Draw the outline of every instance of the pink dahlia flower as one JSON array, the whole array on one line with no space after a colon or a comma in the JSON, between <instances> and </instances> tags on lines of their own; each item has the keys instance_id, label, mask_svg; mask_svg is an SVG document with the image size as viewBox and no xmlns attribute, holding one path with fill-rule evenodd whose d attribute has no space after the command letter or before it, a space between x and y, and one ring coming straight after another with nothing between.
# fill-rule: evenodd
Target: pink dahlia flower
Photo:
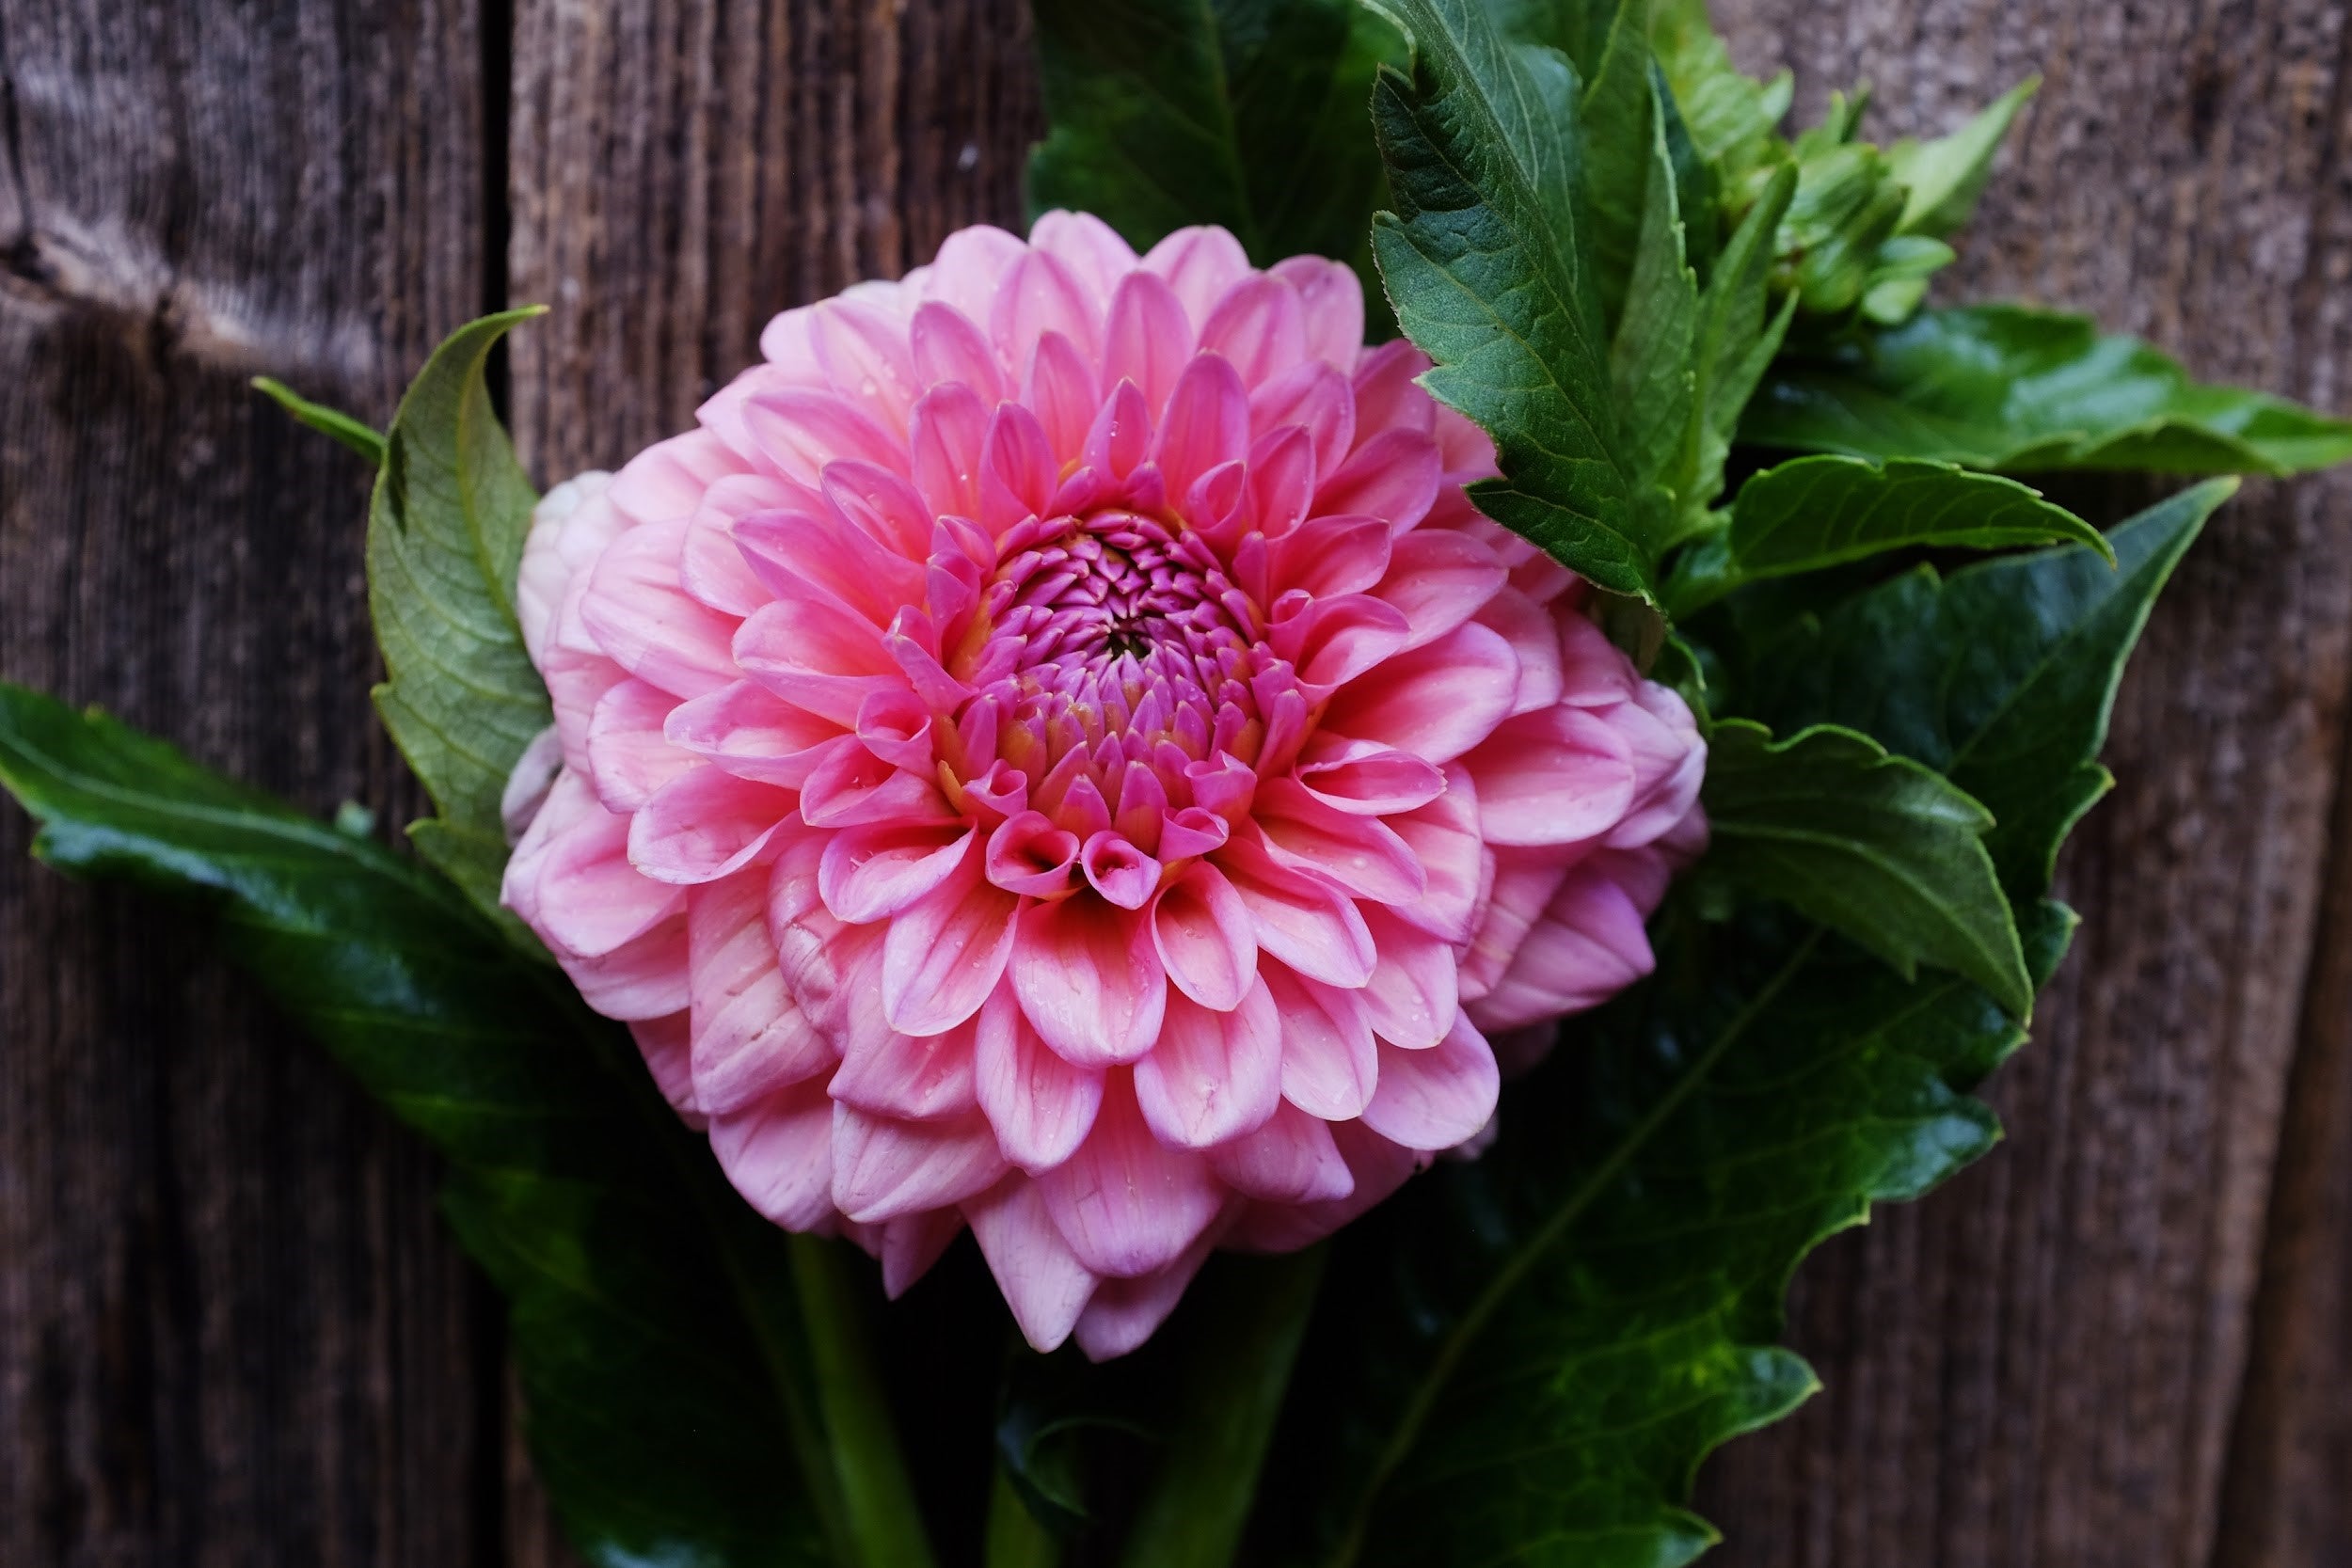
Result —
<instances>
[{"instance_id":1,"label":"pink dahlia flower","mask_svg":"<svg viewBox=\"0 0 2352 1568\"><path fill-rule=\"evenodd\" d=\"M879 1256L895 1294L968 1224L1028 1339L1114 1356L1147 1338L1213 1246L1285 1250L1319 1238L1489 1124L1500 1075L1488 1035L1544 1024L1607 997L1651 967L1643 921L1706 832L1695 804L1704 750L1684 704L1637 673L1584 615L1579 579L1473 511L1460 486L1494 471L1490 444L1415 385L1427 361L1405 342L1366 350L1359 283L1343 265L1300 257L1258 273L1223 230L1184 230L1140 258L1094 218L1051 214L1025 242L988 227L954 234L930 266L777 318L761 340L765 359L707 403L697 429L551 492L535 516L516 594L525 640L552 693L562 765L507 868L504 895L601 1011L630 1022L656 1078L750 1203L787 1228L844 1231Z\"/></svg>"}]
</instances>

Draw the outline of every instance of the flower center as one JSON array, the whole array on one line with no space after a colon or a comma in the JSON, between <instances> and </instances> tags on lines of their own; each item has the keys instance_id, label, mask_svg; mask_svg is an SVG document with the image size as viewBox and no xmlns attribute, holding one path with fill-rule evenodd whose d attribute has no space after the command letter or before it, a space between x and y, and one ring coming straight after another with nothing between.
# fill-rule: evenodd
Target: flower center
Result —
<instances>
[{"instance_id":1,"label":"flower center","mask_svg":"<svg viewBox=\"0 0 2352 1568\"><path fill-rule=\"evenodd\" d=\"M1079 777L1091 779L1105 806L1120 810L1122 794L1159 795L1175 808L1193 803L1184 770L1223 752L1254 764L1264 735L1264 703L1297 682L1262 639L1262 611L1229 578L1224 564L1204 538L1178 523L1115 508L1025 523L1002 538L994 578L981 590L985 637L958 673L978 692L973 703L992 706L995 756L1029 780L1031 802L1055 815ZM1124 776L1138 767L1152 776L1156 790ZM974 730L968 710L961 727Z\"/></svg>"}]
</instances>

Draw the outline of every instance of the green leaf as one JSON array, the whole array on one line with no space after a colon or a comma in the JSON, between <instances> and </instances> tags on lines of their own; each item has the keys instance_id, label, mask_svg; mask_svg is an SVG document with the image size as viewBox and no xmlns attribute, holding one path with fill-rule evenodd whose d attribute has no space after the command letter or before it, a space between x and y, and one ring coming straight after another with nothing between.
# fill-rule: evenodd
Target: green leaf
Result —
<instances>
[{"instance_id":1,"label":"green leaf","mask_svg":"<svg viewBox=\"0 0 2352 1568\"><path fill-rule=\"evenodd\" d=\"M1508 40L1494 27L1481 0L1398 0L1390 9L1413 46L1412 75L1384 68L1375 88L1374 112L1397 211L1375 218L1374 249L1404 330L1436 363L1422 381L1435 395L1482 425L1494 439L1503 478L1473 487L1479 507L1606 590L1654 598L1657 543L1645 509L1635 506L1620 458L1605 339L1580 234L1581 150L1575 71L1558 51Z\"/></svg>"},{"instance_id":2,"label":"green leaf","mask_svg":"<svg viewBox=\"0 0 2352 1568\"><path fill-rule=\"evenodd\" d=\"M1730 528L1679 562L1667 599L1677 616L1687 615L1746 581L1820 570L1887 551L1910 547L2003 548L2071 540L2107 556L2108 544L2091 526L2014 480L1967 471L1953 465L1897 459L1881 464L1834 455L1795 459L1750 478L1736 497Z\"/></svg>"},{"instance_id":3,"label":"green leaf","mask_svg":"<svg viewBox=\"0 0 2352 1568\"><path fill-rule=\"evenodd\" d=\"M2112 782L2097 761L2122 669L2161 588L2209 516L2235 490L2235 481L2217 479L2185 491L2118 527L2108 536L2116 565L2088 547L2067 546L1976 564L1943 578L1926 566L1851 598L1817 619L1801 620L1757 654L1738 709L1786 730L1829 722L1867 733L1893 752L1945 773L1992 812L1997 824L1985 843L2013 899L2027 900L2048 889L2056 851L2068 832Z\"/></svg>"},{"instance_id":4,"label":"green leaf","mask_svg":"<svg viewBox=\"0 0 2352 1568\"><path fill-rule=\"evenodd\" d=\"M1366 275L1370 303L1378 303L1366 248L1372 212L1382 202L1379 159L1367 133L1366 113L1375 67L1403 57L1400 42L1385 23L1350 0L1040 0L1032 7L1049 134L1033 154L1028 175L1032 208L1092 212L1142 249L1182 226L1216 223L1232 231L1260 266L1303 252L1349 261Z\"/></svg>"},{"instance_id":5,"label":"green leaf","mask_svg":"<svg viewBox=\"0 0 2352 1568\"><path fill-rule=\"evenodd\" d=\"M1899 233L1942 238L1966 224L1989 176L1991 163L2015 117L2042 82L2033 75L1990 104L1957 133L1922 143L1905 137L1887 150L1886 161L1895 179L1909 189L1899 228Z\"/></svg>"},{"instance_id":6,"label":"green leaf","mask_svg":"<svg viewBox=\"0 0 2352 1568\"><path fill-rule=\"evenodd\" d=\"M592 1563L890 1568L928 1561L919 1525L861 1362L834 1242L785 1237L747 1209L720 1174L703 1139L677 1123L621 1028L587 1015L561 975L507 947L470 903L414 863L197 768L169 746L24 689L0 683L0 781L40 822L36 853L73 875L121 878L193 902L215 918L225 949L379 1100L435 1146L450 1166L444 1202L459 1238L506 1296L533 1460L575 1544ZM793 1484L791 1455L815 1485Z\"/></svg>"},{"instance_id":7,"label":"green leaf","mask_svg":"<svg viewBox=\"0 0 2352 1568\"><path fill-rule=\"evenodd\" d=\"M1684 512L1670 540L1677 540L1708 525L1706 510L1721 492L1731 441L1742 412L1785 339L1797 304L1792 294L1776 312L1770 309L1772 238L1796 187L1794 166L1781 163L1720 256L1702 298L1694 355L1699 413L1689 479L1678 490Z\"/></svg>"},{"instance_id":8,"label":"green leaf","mask_svg":"<svg viewBox=\"0 0 2352 1568\"><path fill-rule=\"evenodd\" d=\"M1866 1219L1871 1203L1916 1197L1988 1148L1998 1133L1990 1111L1963 1092L2024 1039L2016 1021L1965 981L1936 974L1909 982L1849 948L1751 921L1708 945L1702 927L1665 945L1660 976L1591 1019L1573 1021L1550 1061L1502 1097L1496 1146L1476 1162L1445 1162L1340 1235L1258 1519L1272 1560L1343 1568L1481 1568L1502 1561L1577 1568L1655 1568L1692 1561L1717 1535L1684 1506L1698 1462L1723 1440L1784 1416L1818 1386L1804 1361L1775 1343L1788 1275L1818 1241ZM2068 917L2048 906L2030 924L2035 977L2045 978L2064 948Z\"/></svg>"},{"instance_id":9,"label":"green leaf","mask_svg":"<svg viewBox=\"0 0 2352 1568\"><path fill-rule=\"evenodd\" d=\"M1651 18L1652 42L1691 136L1704 159L1717 169L1723 182L1722 198L1735 214L1744 213L1758 193L1761 179L1782 160L1776 127L1787 114L1793 91L1793 78L1786 71L1769 84L1760 84L1738 70L1724 40L1713 30L1704 0L1656 0Z\"/></svg>"},{"instance_id":10,"label":"green leaf","mask_svg":"<svg viewBox=\"0 0 2352 1568\"><path fill-rule=\"evenodd\" d=\"M361 420L334 408L304 399L281 382L267 376L253 377L249 385L273 400L298 423L331 437L367 461L372 467L381 467L385 450L385 438Z\"/></svg>"},{"instance_id":11,"label":"green leaf","mask_svg":"<svg viewBox=\"0 0 2352 1568\"><path fill-rule=\"evenodd\" d=\"M1665 158L1661 111L1652 97L1653 57L1643 21L1644 5L1620 0L1581 103L1579 119L1584 142L1584 210L1590 216L1594 285L1603 322L1613 327L1620 321L1629 282L1636 269L1637 247L1650 221L1659 164L1664 158L1668 184L1674 177L1670 158Z\"/></svg>"},{"instance_id":12,"label":"green leaf","mask_svg":"<svg viewBox=\"0 0 2352 1568\"><path fill-rule=\"evenodd\" d=\"M1931 767L1891 753L1866 734L1832 726L1813 726L1778 741L1760 724L1733 719L1717 724L1711 733L1704 791L1711 838L1708 867L1753 895L1782 901L1837 930L1910 977L1918 962L1931 963L1973 980L2021 1021L2030 1013L2033 993L2014 922L1983 839L1994 819L1984 807Z\"/></svg>"},{"instance_id":13,"label":"green leaf","mask_svg":"<svg viewBox=\"0 0 2352 1568\"><path fill-rule=\"evenodd\" d=\"M1611 349L1610 370L1624 435L1627 462L1637 496L1655 499L1671 518L1681 510L1681 492L1692 483L1696 453L1697 380L1692 365L1699 310L1698 284L1686 258L1685 234L1661 100L1645 101L1639 110L1651 126L1648 172L1621 318Z\"/></svg>"},{"instance_id":14,"label":"green leaf","mask_svg":"<svg viewBox=\"0 0 2352 1568\"><path fill-rule=\"evenodd\" d=\"M2139 469L2185 474L2227 472L2282 474L2327 467L2352 457L2352 425L2273 397L2193 383L2177 363L2132 337L2102 337L2089 319L2005 304L1925 311L1899 328L1865 333L1838 351L1783 360L1748 410L1740 436L1760 446L1886 458L1909 456L2014 472L2075 468Z\"/></svg>"},{"instance_id":15,"label":"green leaf","mask_svg":"<svg viewBox=\"0 0 2352 1568\"><path fill-rule=\"evenodd\" d=\"M539 945L499 904L500 881L508 852L500 809L501 794L523 750L552 720L545 687L524 649L514 604L515 584L535 496L490 404L483 370L492 348L509 328L544 311L535 307L485 317L460 329L437 349L406 392L392 421L371 509L366 553L371 614L389 678L373 691L379 715L435 803L436 816L410 828L416 847L516 943L535 954Z\"/></svg>"}]
</instances>

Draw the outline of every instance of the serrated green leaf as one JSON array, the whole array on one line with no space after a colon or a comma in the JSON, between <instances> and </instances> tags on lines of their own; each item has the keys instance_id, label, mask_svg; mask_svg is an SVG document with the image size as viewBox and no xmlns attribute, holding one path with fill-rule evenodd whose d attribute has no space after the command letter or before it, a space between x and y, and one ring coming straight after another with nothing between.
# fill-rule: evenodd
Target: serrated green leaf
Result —
<instances>
[{"instance_id":1,"label":"serrated green leaf","mask_svg":"<svg viewBox=\"0 0 2352 1568\"><path fill-rule=\"evenodd\" d=\"M269 376L253 377L249 385L273 400L296 422L330 437L366 460L373 468L382 467L386 439L366 423L340 410L304 398L281 382Z\"/></svg>"},{"instance_id":2,"label":"serrated green leaf","mask_svg":"<svg viewBox=\"0 0 2352 1568\"><path fill-rule=\"evenodd\" d=\"M1922 143L1906 137L1886 150L1886 162L1895 179L1909 189L1899 227L1899 233L1942 238L1967 223L1989 175L1991 163L2015 117L2042 84L2039 76L2031 76L1994 101L1958 132Z\"/></svg>"},{"instance_id":3,"label":"serrated green leaf","mask_svg":"<svg viewBox=\"0 0 2352 1568\"><path fill-rule=\"evenodd\" d=\"M1984 839L1995 820L1986 808L1939 772L1853 730L1816 725L1776 741L1761 724L1736 720L1720 722L1711 733L1704 792L1710 831L1709 869L1754 895L1779 900L1878 955L1907 978L1924 961L1973 980L2021 1020L2031 1011L2032 990L2015 926Z\"/></svg>"},{"instance_id":4,"label":"serrated green leaf","mask_svg":"<svg viewBox=\"0 0 2352 1568\"><path fill-rule=\"evenodd\" d=\"M523 750L552 720L546 689L524 647L514 606L514 587L535 496L490 404L483 369L493 347L511 326L543 312L531 307L486 317L461 328L437 350L404 397L389 430L370 515L366 552L370 610L389 676L373 692L381 719L435 803L436 816L410 828L417 847L519 947L535 954L539 944L499 904L500 880L508 853L500 809L501 794Z\"/></svg>"},{"instance_id":5,"label":"serrated green leaf","mask_svg":"<svg viewBox=\"0 0 2352 1568\"><path fill-rule=\"evenodd\" d=\"M1853 950L1750 921L1724 943L1673 942L1657 981L1570 1027L1551 1060L1503 1097L1496 1146L1475 1163L1445 1162L1339 1238L1258 1519L1273 1560L1343 1568L1477 1568L1502 1561L1559 1568L1646 1568L1689 1562L1717 1537L1684 1506L1698 1462L1720 1442L1785 1415L1818 1386L1804 1362L1775 1344L1788 1273L1821 1238L1864 1220L1871 1203L1916 1197L1991 1145L1998 1132L1990 1111L1964 1093L2025 1037L2017 1022L1974 987L1940 973L1908 982ZM2046 978L2064 948L2069 920L2052 906L2030 921L2034 977Z\"/></svg>"},{"instance_id":6,"label":"serrated green leaf","mask_svg":"<svg viewBox=\"0 0 2352 1568\"><path fill-rule=\"evenodd\" d=\"M1794 166L1782 162L1723 250L1702 297L1694 354L1699 419L1694 427L1688 483L1679 490L1684 514L1673 536L1677 541L1705 526L1707 509L1722 492L1726 459L1742 411L1783 342L1797 305L1793 294L1775 311L1770 305L1774 234L1796 187Z\"/></svg>"},{"instance_id":7,"label":"serrated green leaf","mask_svg":"<svg viewBox=\"0 0 2352 1568\"><path fill-rule=\"evenodd\" d=\"M1878 457L1918 457L2012 472L2080 468L2140 469L2186 474L2234 472L2282 474L2325 467L2352 458L2352 425L2277 398L2192 382L2176 362L2134 338L2101 336L2089 319L2008 304L1924 311L1901 327L1866 333L1837 351L1788 358L1777 364L1741 422L1740 438L1761 446Z\"/></svg>"},{"instance_id":8,"label":"serrated green leaf","mask_svg":"<svg viewBox=\"0 0 2352 1568\"><path fill-rule=\"evenodd\" d=\"M1627 465L1637 497L1656 497L1670 517L1679 513L1682 488L1692 483L1698 379L1692 367L1699 305L1697 279L1687 263L1677 186L1667 139L1664 103L1654 98L1641 107L1651 125L1649 171L1622 314L1612 344L1610 369L1624 435Z\"/></svg>"},{"instance_id":9,"label":"serrated green leaf","mask_svg":"<svg viewBox=\"0 0 2352 1568\"><path fill-rule=\"evenodd\" d=\"M0 684L0 781L40 822L36 853L71 874L127 879L194 903L215 918L226 951L376 1098L432 1144L450 1166L444 1204L461 1240L510 1302L510 1333L536 1469L581 1555L610 1568L657 1562L721 1568L897 1568L928 1560L904 1479L876 1458L869 1427L883 1407L858 1370L854 1325L841 1322L838 1243L783 1235L748 1210L658 1094L620 1026L588 1016L560 974L517 954L444 881L381 847L203 770L165 744L22 689ZM844 1404L863 1402L865 1429L844 1428ZM815 1486L794 1484L793 1455Z\"/></svg>"},{"instance_id":10,"label":"serrated green leaf","mask_svg":"<svg viewBox=\"0 0 2352 1568\"><path fill-rule=\"evenodd\" d=\"M1722 198L1736 214L1743 213L1756 198L1760 178L1782 160L1776 128L1787 113L1793 91L1793 79L1786 71L1769 84L1758 83L1736 69L1726 43L1714 32L1704 0L1657 0L1651 14L1652 43L1695 147L1723 180Z\"/></svg>"},{"instance_id":11,"label":"serrated green leaf","mask_svg":"<svg viewBox=\"0 0 2352 1568\"><path fill-rule=\"evenodd\" d=\"M1985 843L2013 899L2028 900L2048 889L2057 847L2111 781L2097 760L2122 672L2159 591L2211 514L2235 490L2235 481L2217 480L2194 487L2122 524L2107 536L2117 564L2080 546L2050 549L1969 566L1945 580L1926 566L1853 597L1816 619L1802 620L1760 652L1738 709L1784 729L1829 722L1866 732L1894 752L1943 772L1986 806L1997 821Z\"/></svg>"},{"instance_id":12,"label":"serrated green leaf","mask_svg":"<svg viewBox=\"0 0 2352 1568\"><path fill-rule=\"evenodd\" d=\"M1621 464L1605 339L1578 227L1581 186L1577 78L1565 55L1502 36L1479 0L1398 0L1388 8L1413 47L1412 74L1384 69L1375 89L1375 119L1397 210L1375 218L1374 251L1404 329L1435 363L1422 380L1432 393L1479 423L1495 440L1502 479L1473 487L1479 506L1603 589L1652 598L1657 545Z\"/></svg>"},{"instance_id":13,"label":"serrated green leaf","mask_svg":"<svg viewBox=\"0 0 2352 1568\"><path fill-rule=\"evenodd\" d=\"M1580 104L1579 118L1584 143L1584 211L1589 216L1594 284L1605 328L1613 330L1620 320L1636 262L1637 246L1651 217L1650 188L1657 182L1664 135L1652 92L1653 57L1644 22L1645 6L1634 0L1620 0ZM1671 184L1673 170L1668 159L1664 177Z\"/></svg>"},{"instance_id":14,"label":"serrated green leaf","mask_svg":"<svg viewBox=\"0 0 2352 1568\"><path fill-rule=\"evenodd\" d=\"M1058 207L1098 214L1139 249L1189 224L1217 224L1232 231L1262 267L1297 253L1350 261L1365 275L1369 306L1380 305L1367 249L1371 214L1382 201L1381 170L1365 121L1374 73L1380 62L1403 59L1400 42L1387 24L1351 0L1041 0L1033 8L1048 133L1032 156L1027 178L1033 213Z\"/></svg>"},{"instance_id":15,"label":"serrated green leaf","mask_svg":"<svg viewBox=\"0 0 2352 1568\"><path fill-rule=\"evenodd\" d=\"M1667 603L1677 616L1688 615L1745 582L1824 569L1891 550L1911 547L2005 548L2072 540L2107 557L2107 542L2090 525L2017 482L1941 463L1815 456L1796 459L1749 478L1737 495L1729 529L1688 554L1669 585Z\"/></svg>"}]
</instances>

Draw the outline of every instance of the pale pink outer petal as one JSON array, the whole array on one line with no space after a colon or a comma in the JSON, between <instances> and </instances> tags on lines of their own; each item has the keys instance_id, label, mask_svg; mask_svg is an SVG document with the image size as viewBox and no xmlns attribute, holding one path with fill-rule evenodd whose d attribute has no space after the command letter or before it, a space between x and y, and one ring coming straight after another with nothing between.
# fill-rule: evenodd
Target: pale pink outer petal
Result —
<instances>
[{"instance_id":1,"label":"pale pink outer petal","mask_svg":"<svg viewBox=\"0 0 2352 1568\"><path fill-rule=\"evenodd\" d=\"M1078 1259L1096 1275L1130 1278L1154 1272L1174 1262L1216 1218L1224 1199L1200 1153L1165 1148L1147 1126L1126 1073L1113 1073L1106 1082L1103 1104L1089 1135L1073 1159L1036 1179L1048 1212Z\"/></svg>"},{"instance_id":2,"label":"pale pink outer petal","mask_svg":"<svg viewBox=\"0 0 2352 1568\"><path fill-rule=\"evenodd\" d=\"M1254 1131L1273 1116L1280 1101L1283 1020L1263 980L1254 983L1237 1008L1222 1012L1210 1010L1181 995L1169 999L1167 1017L1152 1050L1134 1067L1134 1086L1145 1121L1158 1140L1173 1147L1210 1148Z\"/></svg>"},{"instance_id":3,"label":"pale pink outer petal","mask_svg":"<svg viewBox=\"0 0 2352 1568\"><path fill-rule=\"evenodd\" d=\"M1412 1052L1381 1047L1379 1084L1362 1117L1365 1126L1405 1148L1425 1150L1448 1149L1476 1135L1493 1116L1500 1088L1500 1072L1489 1046L1467 1018L1457 1018L1454 1026L1434 1050Z\"/></svg>"},{"instance_id":4,"label":"pale pink outer petal","mask_svg":"<svg viewBox=\"0 0 2352 1568\"><path fill-rule=\"evenodd\" d=\"M1111 1278L1102 1281L1075 1325L1075 1337L1088 1358L1098 1363L1129 1354L1151 1337L1171 1313L1216 1243L1216 1231L1205 1231L1178 1260L1150 1275L1132 1279Z\"/></svg>"},{"instance_id":5,"label":"pale pink outer petal","mask_svg":"<svg viewBox=\"0 0 2352 1568\"><path fill-rule=\"evenodd\" d=\"M969 1018L993 990L1014 948L1018 899L984 880L976 846L956 872L925 898L899 913L890 924L883 953L882 1001L887 1018L901 1032L918 1035L937 1034Z\"/></svg>"},{"instance_id":6,"label":"pale pink outer petal","mask_svg":"<svg viewBox=\"0 0 2352 1568\"><path fill-rule=\"evenodd\" d=\"M837 1100L834 1103L832 1199L844 1215L860 1223L873 1223L956 1204L993 1186L1008 1168L986 1118L976 1113L937 1122L917 1122L870 1116Z\"/></svg>"},{"instance_id":7,"label":"pale pink outer petal","mask_svg":"<svg viewBox=\"0 0 2352 1568\"><path fill-rule=\"evenodd\" d=\"M1066 1062L1036 1034L1009 986L1000 984L976 1018L975 1089L977 1101L994 1128L1005 1158L1033 1173L1061 1164L1079 1148L1093 1126L1103 1096L1103 1072Z\"/></svg>"},{"instance_id":8,"label":"pale pink outer petal","mask_svg":"<svg viewBox=\"0 0 2352 1568\"><path fill-rule=\"evenodd\" d=\"M1006 1178L987 1193L962 1202L961 1211L1027 1342L1040 1353L1055 1350L1068 1338L1101 1277L1080 1260L1050 1214L1038 1182L1019 1174Z\"/></svg>"},{"instance_id":9,"label":"pale pink outer petal","mask_svg":"<svg viewBox=\"0 0 2352 1568\"><path fill-rule=\"evenodd\" d=\"M1084 893L1054 902L1032 903L1020 916L1019 937L1009 962L1009 979L1026 1018L1047 1045L1073 1064L1097 1069L1136 1060L1149 1051L1161 1031L1168 989L1147 919Z\"/></svg>"},{"instance_id":10,"label":"pale pink outer petal","mask_svg":"<svg viewBox=\"0 0 2352 1568\"><path fill-rule=\"evenodd\" d=\"M787 1229L811 1230L827 1227L836 1212L831 1193L833 1107L820 1081L808 1080L712 1119L709 1129L711 1147L728 1179L757 1212Z\"/></svg>"}]
</instances>

